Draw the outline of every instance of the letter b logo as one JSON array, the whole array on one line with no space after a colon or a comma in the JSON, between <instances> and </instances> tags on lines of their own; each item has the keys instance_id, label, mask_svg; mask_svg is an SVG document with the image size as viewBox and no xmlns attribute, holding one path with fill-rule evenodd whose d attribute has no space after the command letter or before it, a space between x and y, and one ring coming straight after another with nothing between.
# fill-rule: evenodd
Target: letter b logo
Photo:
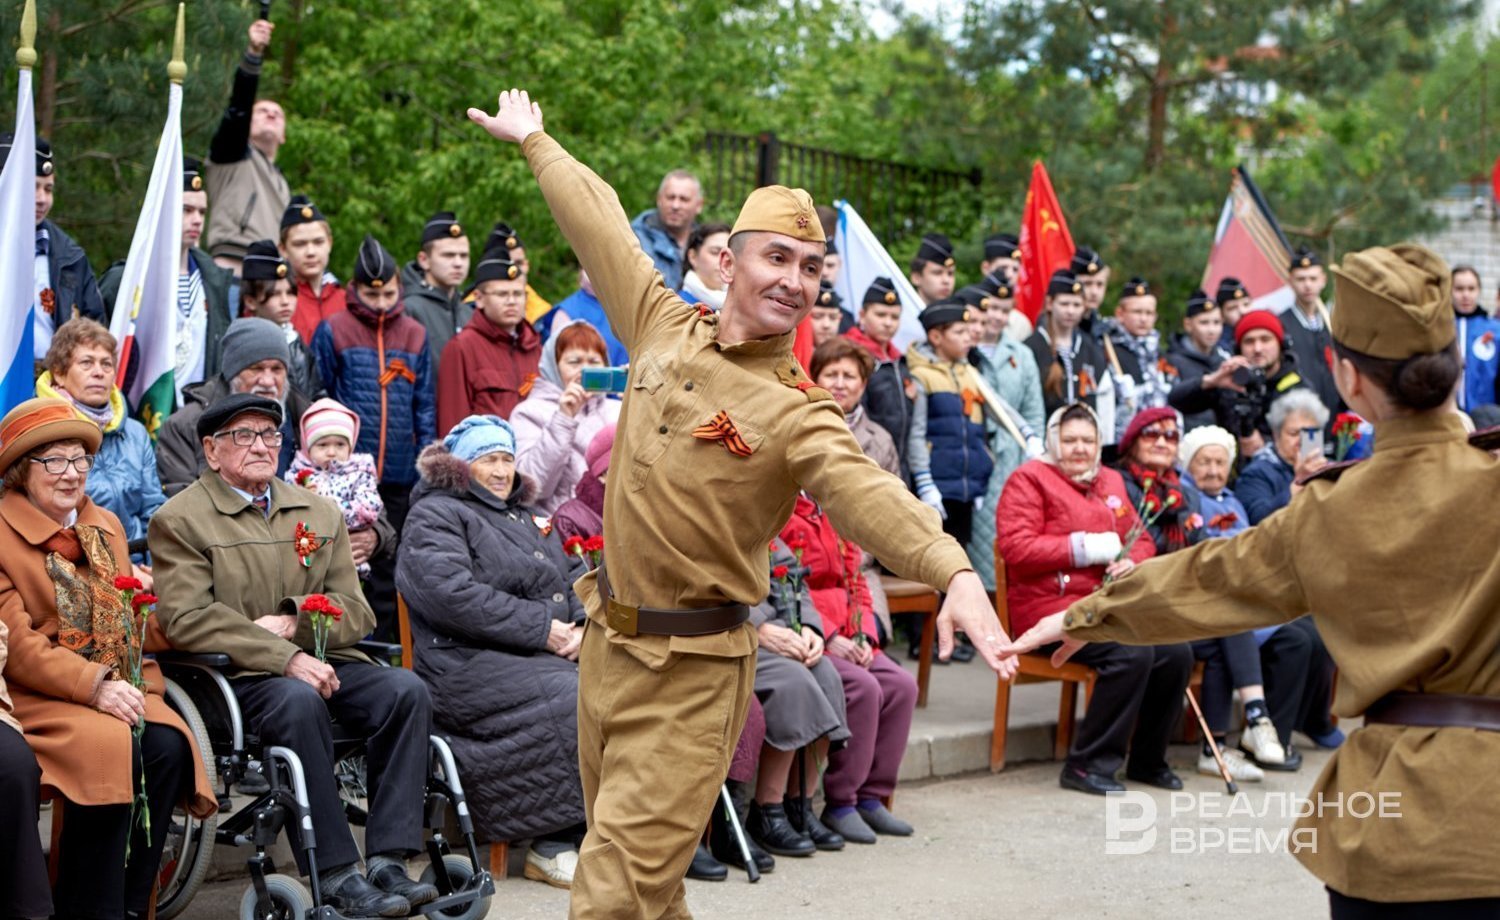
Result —
<instances>
[{"instance_id":1,"label":"letter b logo","mask_svg":"<svg viewBox=\"0 0 1500 920\"><path fill-rule=\"evenodd\" d=\"M1154 845L1157 835L1156 823L1157 811L1156 803L1147 793L1129 790L1122 792L1110 792L1105 797L1105 828L1106 836L1105 855L1140 855L1149 851Z\"/></svg>"}]
</instances>

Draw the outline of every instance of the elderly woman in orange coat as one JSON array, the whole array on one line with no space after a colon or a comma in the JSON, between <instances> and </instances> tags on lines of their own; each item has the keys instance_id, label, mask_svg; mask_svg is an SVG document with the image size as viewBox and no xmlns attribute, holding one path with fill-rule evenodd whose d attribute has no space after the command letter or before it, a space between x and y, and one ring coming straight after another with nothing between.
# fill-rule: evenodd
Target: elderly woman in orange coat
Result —
<instances>
[{"instance_id":1,"label":"elderly woman in orange coat","mask_svg":"<svg viewBox=\"0 0 1500 920\"><path fill-rule=\"evenodd\" d=\"M154 663L144 664L145 693L135 688L123 673L125 605L113 582L117 574L130 574L130 560L120 520L85 497L86 480L101 439L99 428L60 399L31 399L0 419L0 468L4 477L0 502L0 618L8 632L5 676L17 719L41 769L41 786L56 790L66 801L54 901L55 915L73 918L144 917L174 804L186 799L190 812L207 817L217 805L190 733L162 697L164 682ZM132 804L144 778L146 814L135 814ZM132 728L144 718L145 727L138 737Z\"/></svg>"}]
</instances>

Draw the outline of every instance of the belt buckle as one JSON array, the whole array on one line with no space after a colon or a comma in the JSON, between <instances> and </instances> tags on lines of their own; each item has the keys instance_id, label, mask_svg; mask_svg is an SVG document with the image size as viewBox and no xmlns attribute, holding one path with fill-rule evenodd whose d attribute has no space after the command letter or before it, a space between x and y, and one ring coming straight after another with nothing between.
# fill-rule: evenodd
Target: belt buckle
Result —
<instances>
[{"instance_id":1,"label":"belt buckle","mask_svg":"<svg viewBox=\"0 0 1500 920\"><path fill-rule=\"evenodd\" d=\"M638 635L638 610L609 598L606 605L606 619L609 626L622 634L633 636Z\"/></svg>"}]
</instances>

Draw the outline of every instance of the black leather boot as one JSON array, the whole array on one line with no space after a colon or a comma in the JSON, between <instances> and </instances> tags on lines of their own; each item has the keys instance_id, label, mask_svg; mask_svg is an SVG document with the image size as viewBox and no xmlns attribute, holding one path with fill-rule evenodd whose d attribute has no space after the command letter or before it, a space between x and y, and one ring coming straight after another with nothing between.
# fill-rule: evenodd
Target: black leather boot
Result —
<instances>
[{"instance_id":1,"label":"black leather boot","mask_svg":"<svg viewBox=\"0 0 1500 920\"><path fill-rule=\"evenodd\" d=\"M723 863L744 870L746 866L739 844L726 816L722 802L714 808L710 826L710 850L713 856ZM731 780L726 783L742 828L746 830L745 840L756 867L761 873L773 872L775 865L775 859L763 850L748 833L749 810L753 791L749 784Z\"/></svg>"},{"instance_id":2,"label":"black leather boot","mask_svg":"<svg viewBox=\"0 0 1500 920\"><path fill-rule=\"evenodd\" d=\"M818 850L827 851L838 851L843 849L846 841L841 835L824 825L813 812L811 798L787 798L784 803L792 826L812 841Z\"/></svg>"},{"instance_id":3,"label":"black leather boot","mask_svg":"<svg viewBox=\"0 0 1500 920\"><path fill-rule=\"evenodd\" d=\"M728 878L728 869L723 863L714 858L706 846L700 843L697 848L687 874L689 878L708 881L722 881Z\"/></svg>"},{"instance_id":4,"label":"black leather boot","mask_svg":"<svg viewBox=\"0 0 1500 920\"><path fill-rule=\"evenodd\" d=\"M789 821L784 807L780 803L764 804L752 802L749 832L765 849L778 856L801 857L811 856L816 850L813 841L796 830Z\"/></svg>"}]
</instances>

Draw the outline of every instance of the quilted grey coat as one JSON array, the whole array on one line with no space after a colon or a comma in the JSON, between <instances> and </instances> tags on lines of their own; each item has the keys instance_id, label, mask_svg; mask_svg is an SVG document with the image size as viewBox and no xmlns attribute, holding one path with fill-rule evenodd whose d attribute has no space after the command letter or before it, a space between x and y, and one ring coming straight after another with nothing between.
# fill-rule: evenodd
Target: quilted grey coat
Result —
<instances>
[{"instance_id":1,"label":"quilted grey coat","mask_svg":"<svg viewBox=\"0 0 1500 920\"><path fill-rule=\"evenodd\" d=\"M395 579L409 606L416 672L429 685L437 727L453 747L469 803L481 834L488 840L512 841L570 827L584 821L576 731L577 665L546 650L551 620L582 623L585 613L570 584L583 570L580 560L565 555L556 533L544 534L526 504L530 485L522 478L508 501L470 483L468 465L436 443L423 451L417 465L421 479L413 492Z\"/></svg>"}]
</instances>

